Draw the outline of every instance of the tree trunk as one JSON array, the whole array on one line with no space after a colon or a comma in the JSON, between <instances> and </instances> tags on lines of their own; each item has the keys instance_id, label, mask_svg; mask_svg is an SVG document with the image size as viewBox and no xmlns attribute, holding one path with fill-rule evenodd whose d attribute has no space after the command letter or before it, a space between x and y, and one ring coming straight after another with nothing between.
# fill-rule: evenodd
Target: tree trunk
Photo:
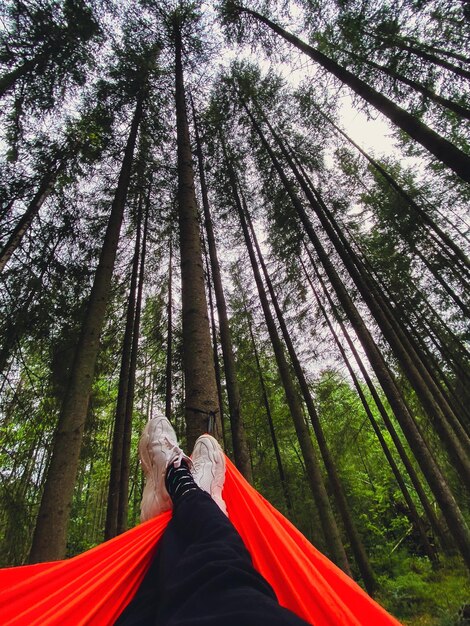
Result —
<instances>
[{"instance_id":1,"label":"tree trunk","mask_svg":"<svg viewBox=\"0 0 470 626\"><path fill-rule=\"evenodd\" d=\"M150 208L150 194L151 188L149 188L146 200L145 215L144 221L138 285L132 333L132 344L130 356L127 391L125 405L124 426L123 431L121 473L119 483L119 501L117 521L117 533L119 534L127 530L128 518L130 458L135 387L140 326L143 287L145 274L145 266L147 245L148 223Z\"/></svg>"},{"instance_id":2,"label":"tree trunk","mask_svg":"<svg viewBox=\"0 0 470 626\"><path fill-rule=\"evenodd\" d=\"M126 413L126 405L128 393L130 365L132 346L132 342L136 304L136 298L141 242L142 204L142 196L140 196L136 229L135 248L133 260L126 317L126 323L121 355L121 363L117 402L115 416L112 446L107 508L104 539L108 540L116 536L119 505L119 499L125 419Z\"/></svg>"},{"instance_id":3,"label":"tree trunk","mask_svg":"<svg viewBox=\"0 0 470 626\"><path fill-rule=\"evenodd\" d=\"M306 269L302 259L300 259L304 273L315 297L318 306L324 318L344 361L367 416L377 437L405 500L409 513L409 519L417 531L421 539L424 551L433 563L437 563L437 556L436 551L430 543L423 524L404 480L378 425L368 403L361 386L344 349L325 309Z\"/></svg>"},{"instance_id":4,"label":"tree trunk","mask_svg":"<svg viewBox=\"0 0 470 626\"><path fill-rule=\"evenodd\" d=\"M224 445L224 449L228 450L224 420L224 407L220 368L218 343L212 290L212 285L213 279L211 280L210 264L204 239L203 237L203 243L206 268L206 279L209 302L210 323L211 325L213 350L215 373L220 411L220 417L222 428L222 437Z\"/></svg>"},{"instance_id":5,"label":"tree trunk","mask_svg":"<svg viewBox=\"0 0 470 626\"><path fill-rule=\"evenodd\" d=\"M397 48L410 53L432 63L450 71L466 79L470 80L470 72L461 67L451 63L432 54L422 49L415 45L412 45L400 39L389 40L380 36L372 35L374 38L379 39L381 43L387 47ZM465 58L460 55L455 55L449 54L441 50L437 52L447 54L451 58L456 58L456 60L462 60L466 62Z\"/></svg>"},{"instance_id":6,"label":"tree trunk","mask_svg":"<svg viewBox=\"0 0 470 626\"><path fill-rule=\"evenodd\" d=\"M267 26L274 32L296 47L322 66L387 117L394 124L424 147L439 160L449 167L466 182L470 182L470 157L450 142L438 134L412 115L400 107L356 76L318 50L312 47L256 11L238 6L239 13L246 13Z\"/></svg>"},{"instance_id":7,"label":"tree trunk","mask_svg":"<svg viewBox=\"0 0 470 626\"><path fill-rule=\"evenodd\" d=\"M454 383L443 369L440 362L436 358L435 354L431 351L422 337L415 332L411 334L411 324L407 331L416 343L416 348L420 350L426 360L430 373L443 384L442 392L446 400L452 408L467 436L470 436L470 405L461 399ZM436 343L431 331L426 325L424 319L421 323L426 333L432 340L435 346ZM454 376L459 377L458 370L454 368ZM454 365L448 361L447 364L451 369ZM468 377L464 376L467 380L463 384L468 384Z\"/></svg>"},{"instance_id":8,"label":"tree trunk","mask_svg":"<svg viewBox=\"0 0 470 626\"><path fill-rule=\"evenodd\" d=\"M23 237L28 230L43 204L50 195L53 189L54 184L58 176L64 168L64 162L58 166L52 167L50 172L45 175L37 192L29 204L26 210L15 227L8 240L0 252L0 273L2 272L11 257L20 244Z\"/></svg>"},{"instance_id":9,"label":"tree trunk","mask_svg":"<svg viewBox=\"0 0 470 626\"><path fill-rule=\"evenodd\" d=\"M281 484L286 505L289 517L293 516L293 508L286 476L275 431L267 390L262 370L254 336L251 320L248 312L245 308L251 341L259 380L261 388L262 396L268 422L269 429L274 451Z\"/></svg>"},{"instance_id":10,"label":"tree trunk","mask_svg":"<svg viewBox=\"0 0 470 626\"><path fill-rule=\"evenodd\" d=\"M192 160L184 86L182 59L182 41L179 25L176 23L174 31L175 55L175 92L177 127L178 187L178 209L180 240L182 294L183 360L185 391L185 410L187 441L187 449L191 450L197 438L206 432L212 432L217 437L221 437L221 428L211 340L204 283L204 275Z\"/></svg>"},{"instance_id":11,"label":"tree trunk","mask_svg":"<svg viewBox=\"0 0 470 626\"><path fill-rule=\"evenodd\" d=\"M315 109L333 126L338 133L342 136L361 153L372 166L387 182L390 186L426 224L432 230L440 237L442 241L455 255L460 260L467 270L470 270L470 261L463 251L451 238L448 234L443 231L440 227L427 213L393 177L374 159L356 143L339 127L335 124L333 120L314 104Z\"/></svg>"},{"instance_id":12,"label":"tree trunk","mask_svg":"<svg viewBox=\"0 0 470 626\"><path fill-rule=\"evenodd\" d=\"M193 114L197 155L198 159L201 189L208 246L212 273L212 277L216 299L226 384L230 415L230 421L235 464L244 477L251 483L253 482L248 444L240 409L241 402L234 354L226 304L217 252L215 237L210 209L206 182L202 149L195 111L193 105Z\"/></svg>"},{"instance_id":13,"label":"tree trunk","mask_svg":"<svg viewBox=\"0 0 470 626\"><path fill-rule=\"evenodd\" d=\"M376 284L380 284L381 289L386 299L395 310L395 314L408 325L406 330L416 338L416 320L447 361L448 365L456 368L456 374L465 377L470 383L470 374L467 370L466 364L470 355L460 339L436 311L429 301L428 297L418 286L414 285L414 289L424 305L424 311L420 312L413 301L409 299L398 300L398 295L394 295L384 283L380 274L376 273L367 259L360 245L347 228L347 233L362 255L362 262L367 265L367 269ZM406 311L406 305L409 311L413 311L414 317L410 318Z\"/></svg>"},{"instance_id":14,"label":"tree trunk","mask_svg":"<svg viewBox=\"0 0 470 626\"><path fill-rule=\"evenodd\" d=\"M171 421L172 415L172 379L173 357L172 324L172 309L173 305L172 282L172 261L173 257L172 240L170 235L169 246L169 255L167 309L167 336L165 376L165 415L168 420Z\"/></svg>"},{"instance_id":15,"label":"tree trunk","mask_svg":"<svg viewBox=\"0 0 470 626\"><path fill-rule=\"evenodd\" d=\"M337 50L345 53L354 59L368 66L373 68L395 80L400 82L408 86L414 90L420 93L428 99L451 111L460 117L470 120L470 110L455 102L437 94L423 85L385 66L383 66L369 59L366 59L348 50L337 46Z\"/></svg>"},{"instance_id":16,"label":"tree trunk","mask_svg":"<svg viewBox=\"0 0 470 626\"><path fill-rule=\"evenodd\" d=\"M324 484L319 464L303 414L301 402L294 384L279 336L270 309L256 259L238 190L235 173L225 154L226 164L232 189L233 197L238 213L259 294L260 301L265 317L267 326L290 412L292 416L295 428L301 449L312 494L317 505L325 539L333 561L347 573L350 574L350 568Z\"/></svg>"},{"instance_id":17,"label":"tree trunk","mask_svg":"<svg viewBox=\"0 0 470 626\"><path fill-rule=\"evenodd\" d=\"M426 514L434 532L441 542L446 546L446 534L442 525L438 519L421 483L420 479L414 468L379 395L357 350L354 342L341 318L317 267L307 247L306 250L315 273L321 285L330 307L338 323L358 366L377 407L384 423L391 437L394 444Z\"/></svg>"},{"instance_id":18,"label":"tree trunk","mask_svg":"<svg viewBox=\"0 0 470 626\"><path fill-rule=\"evenodd\" d=\"M461 376L469 380L468 372L459 367L459 363L455 361L455 356L449 351L446 340L438 342L433 331L430 327L431 321L415 310L414 304L410 304L412 308L407 311L405 306L397 300L384 283L380 276L376 274L352 234L347 231L362 255L361 262L367 267L367 271L377 290L379 286L395 318L400 322L401 328L408 341L438 388L440 394L445 401L444 408L448 405L461 426L453 429L459 437L463 428L465 432L464 436L468 439L469 433L463 423L462 414L468 414L467 408L455 405L459 402L457 397L448 395L443 384L450 390L454 389L441 367L436 361L425 342L422 335L417 330L418 328L427 335L444 356L449 367L454 370L456 377ZM420 253L419 257L427 267L425 256ZM410 310L414 313L413 319L409 315ZM434 311L430 308L430 314L435 315ZM429 270L434 274L433 267Z\"/></svg>"},{"instance_id":19,"label":"tree trunk","mask_svg":"<svg viewBox=\"0 0 470 626\"><path fill-rule=\"evenodd\" d=\"M252 223L251 218L245 205L245 215L250 229L251 235L270 295L287 349L306 405L328 476L338 510L340 514L358 566L367 591L372 597L376 592L378 587L366 552L361 539L355 525L332 457L313 400L309 387L288 330L261 252Z\"/></svg>"},{"instance_id":20,"label":"tree trunk","mask_svg":"<svg viewBox=\"0 0 470 626\"><path fill-rule=\"evenodd\" d=\"M83 434L99 345L99 341L108 302L120 231L129 183L137 134L143 111L144 94L141 93L138 98L124 155L122 166L100 257L66 392L54 441L51 461L40 506L29 559L31 563L59 559L65 556L67 531Z\"/></svg>"},{"instance_id":21,"label":"tree trunk","mask_svg":"<svg viewBox=\"0 0 470 626\"><path fill-rule=\"evenodd\" d=\"M310 180L301 174L279 136L266 120L271 132L317 216L383 333L405 373L408 377L427 413L431 418L465 484L470 484L470 459L466 449L470 450L470 441L450 406L445 401L438 386L432 378L402 329L399 320L394 319L393 312L382 296L379 286L372 283L362 269L362 264L341 231L332 213L326 206ZM255 128L269 150L262 131L249 110L245 107Z\"/></svg>"},{"instance_id":22,"label":"tree trunk","mask_svg":"<svg viewBox=\"0 0 470 626\"><path fill-rule=\"evenodd\" d=\"M425 375L422 382L426 382L438 406L438 410L458 437L462 446L470 452L470 440L468 434L462 426L460 410L455 410L453 401L449 400L442 386L442 380L436 376L434 371L430 364L430 356L427 350L423 352L414 327L409 321L407 326L408 314L395 300L380 277L376 275L361 247L350 232L346 229L351 239L359 250L362 258L357 257L356 265L361 269L369 284L378 296L384 310L389 312L389 317L405 343L397 337L415 360L418 371ZM446 291L458 297L445 283L420 251L415 248L418 257L442 285L447 287ZM418 396L422 397L419 387L415 386ZM440 426L436 424L436 429L440 431ZM414 382L412 373L409 377ZM442 434L444 441L447 435ZM404 363L402 368L406 370ZM426 405L423 397L423 405ZM422 327L426 328L427 324Z\"/></svg>"},{"instance_id":23,"label":"tree trunk","mask_svg":"<svg viewBox=\"0 0 470 626\"><path fill-rule=\"evenodd\" d=\"M423 472L433 492L464 559L468 567L470 567L470 531L444 477L403 400L399 391L386 366L385 361L339 275L334 267L329 255L324 248L301 202L272 150L264 138L261 129L257 130L261 139L282 182L292 202L294 208L310 239L334 289L336 294L360 340L398 421Z\"/></svg>"},{"instance_id":24,"label":"tree trunk","mask_svg":"<svg viewBox=\"0 0 470 626\"><path fill-rule=\"evenodd\" d=\"M470 320L470 310L466 304L462 300L458 294L451 288L446 280L440 275L438 271L430 262L422 252L416 249L417 256L435 279L454 302L461 310L464 315Z\"/></svg>"}]
</instances>

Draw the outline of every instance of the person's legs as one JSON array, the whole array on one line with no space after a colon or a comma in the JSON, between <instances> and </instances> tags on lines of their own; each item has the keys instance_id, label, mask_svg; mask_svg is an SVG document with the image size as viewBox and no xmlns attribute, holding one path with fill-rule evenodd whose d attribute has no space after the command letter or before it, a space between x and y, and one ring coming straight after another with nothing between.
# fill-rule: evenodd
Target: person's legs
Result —
<instances>
[{"instance_id":1,"label":"person's legs","mask_svg":"<svg viewBox=\"0 0 470 626\"><path fill-rule=\"evenodd\" d=\"M166 577L178 563L183 551L183 547L179 535L174 527L173 520L171 520L163 535L149 569L146 574L134 597L115 622L115 626L150 626L155 624L157 609L165 592L165 583Z\"/></svg>"},{"instance_id":2,"label":"person's legs","mask_svg":"<svg viewBox=\"0 0 470 626\"><path fill-rule=\"evenodd\" d=\"M251 558L239 534L210 496L199 489L186 495L174 508L173 527L185 549L175 565L171 558L167 565L171 573L162 580L162 590L155 624L162 626L262 626L266 624L273 626L300 626L307 623L280 606L270 585L253 567Z\"/></svg>"},{"instance_id":3,"label":"person's legs","mask_svg":"<svg viewBox=\"0 0 470 626\"><path fill-rule=\"evenodd\" d=\"M246 626L300 626L307 623L278 604L274 591L267 582L253 567L250 555L238 533L224 513L225 505L221 496L225 469L224 455L217 442L208 435L198 439L193 455L194 465L192 469L197 482L204 490L197 486L184 459L178 468L169 466L165 486L174 504L173 517L164 534L151 567L135 597L116 623L120 626Z\"/></svg>"},{"instance_id":4,"label":"person's legs","mask_svg":"<svg viewBox=\"0 0 470 626\"><path fill-rule=\"evenodd\" d=\"M141 505L141 522L146 521L173 507L173 503L165 484L168 468L177 469L184 463L186 468L191 461L179 447L174 429L166 418L156 418L149 421L146 425L139 443L139 453L141 464L146 480ZM119 626L142 626L154 623L160 593L165 575L171 563L177 562L183 551L183 546L171 520L158 546L150 567L131 602L126 608L115 623Z\"/></svg>"}]
</instances>

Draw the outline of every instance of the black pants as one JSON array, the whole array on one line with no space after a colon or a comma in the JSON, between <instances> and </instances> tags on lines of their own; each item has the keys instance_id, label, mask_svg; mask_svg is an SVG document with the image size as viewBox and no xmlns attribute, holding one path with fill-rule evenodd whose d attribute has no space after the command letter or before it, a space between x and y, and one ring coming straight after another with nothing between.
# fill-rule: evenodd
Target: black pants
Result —
<instances>
[{"instance_id":1,"label":"black pants","mask_svg":"<svg viewBox=\"0 0 470 626\"><path fill-rule=\"evenodd\" d=\"M120 626L301 626L308 623L278 604L274 591L268 583L253 567L250 555L237 531L208 494L198 489L185 495L175 507L173 517L164 534L154 559L135 597L115 623Z\"/></svg>"}]
</instances>

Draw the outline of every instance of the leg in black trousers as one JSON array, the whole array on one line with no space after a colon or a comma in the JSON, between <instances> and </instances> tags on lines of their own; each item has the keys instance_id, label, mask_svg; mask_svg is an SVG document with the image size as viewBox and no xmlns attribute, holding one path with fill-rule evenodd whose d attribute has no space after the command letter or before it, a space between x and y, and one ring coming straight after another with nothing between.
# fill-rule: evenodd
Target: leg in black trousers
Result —
<instances>
[{"instance_id":1,"label":"leg in black trousers","mask_svg":"<svg viewBox=\"0 0 470 626\"><path fill-rule=\"evenodd\" d=\"M279 605L274 592L269 584L253 567L250 555L237 531L208 494L197 488L176 502L172 519L164 534L154 560L135 597L115 624L122 626L289 626L301 626L307 623Z\"/></svg>"}]
</instances>

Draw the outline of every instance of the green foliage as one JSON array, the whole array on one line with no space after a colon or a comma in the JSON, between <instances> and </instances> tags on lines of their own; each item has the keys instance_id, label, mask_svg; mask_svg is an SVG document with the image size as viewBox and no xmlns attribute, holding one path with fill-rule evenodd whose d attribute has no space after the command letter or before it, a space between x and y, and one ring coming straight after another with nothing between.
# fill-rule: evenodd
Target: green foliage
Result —
<instances>
[{"instance_id":1,"label":"green foliage","mask_svg":"<svg viewBox=\"0 0 470 626\"><path fill-rule=\"evenodd\" d=\"M417 626L421 624L432 626L450 626L459 624L459 609L468 602L470 587L466 573L457 562L446 561L440 569L433 570L428 561L409 556L401 550L394 557L394 561L386 575L381 578L382 591L380 599L384 606L400 619L406 626Z\"/></svg>"},{"instance_id":2,"label":"green foliage","mask_svg":"<svg viewBox=\"0 0 470 626\"><path fill-rule=\"evenodd\" d=\"M86 80L85 67L91 63L90 43L100 38L102 32L90 5L82 1L65 0L61 2L35 1L31 2L11 2L6 7L6 22L9 28L3 31L0 43L0 61L5 71L10 71L10 75L28 86L26 100L29 107L47 109L53 106L58 95L63 97L68 81L82 86ZM12 88L17 80L10 81L7 74L1 81L2 94Z\"/></svg>"},{"instance_id":3,"label":"green foliage","mask_svg":"<svg viewBox=\"0 0 470 626\"><path fill-rule=\"evenodd\" d=\"M114 277L89 406L72 509L67 551L69 557L102 542L133 240L140 199L150 199L149 232L134 404L128 523L138 524L142 481L137 452L139 435L147 419L164 411L166 387L169 245L172 241L173 325L171 336L173 423L184 446L184 383L182 369L183 343L180 308L174 97L174 33L182 31L185 80L200 117L210 199L241 389L241 412L248 437L255 487L320 549L327 552L319 517L305 474L305 466L247 262L226 165L226 156L234 164L291 337L305 373L353 518L380 584L379 601L407 625L457 625L458 608L469 599L462 562L439 551L439 567L432 568L396 481L311 290L311 280L345 347L337 319L350 325L329 284L334 308L332 312L304 248L308 240L263 143L253 128L250 113L261 126L293 189L305 204L313 226L372 335L467 517L468 501L429 418L353 282L269 130L271 124L326 204L340 229L396 314L398 323L422 349L427 367L458 409L463 424L470 424L469 326L463 314L468 306L469 270L438 230L468 253L468 223L464 219L470 193L438 166L419 159L402 161L403 151L368 159L339 129L341 104L350 101L339 84L283 44L232 1L219 2L142 0L138 3L33 0L6 4L0 50L5 128L0 167L0 237L3 245L46 177L54 172L52 191L4 271L0 299L0 559L2 565L24 563L27 555L57 424L104 235L136 98L145 96L144 111L132 173ZM468 52L461 3L404 1L400 3L300 0L296 2L249 3L279 23L294 22L296 31L461 147L468 149L465 125L365 62L369 59L466 105L469 93L459 72L418 55L425 52L464 70L461 55ZM430 542L438 544L369 390L360 377L364 397L410 491ZM411 452L369 364L365 364L409 456ZM340 528L355 578L360 578L344 528ZM223 375L227 454L232 453ZM438 516L440 512L422 475L418 474ZM403 194L377 169L377 163L403 189ZM414 144L408 143L405 150L419 155ZM279 449L281 467L274 452L274 441ZM222 44L219 25L228 37ZM333 492L322 467L327 490Z\"/></svg>"}]
</instances>

